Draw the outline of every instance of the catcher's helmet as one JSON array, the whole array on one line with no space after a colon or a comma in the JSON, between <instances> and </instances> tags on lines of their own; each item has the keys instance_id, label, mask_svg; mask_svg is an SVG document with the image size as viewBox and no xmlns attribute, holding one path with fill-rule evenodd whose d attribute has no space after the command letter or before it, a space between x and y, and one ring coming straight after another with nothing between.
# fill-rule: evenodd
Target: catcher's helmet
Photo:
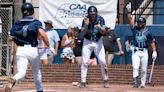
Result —
<instances>
[{"instance_id":1,"label":"catcher's helmet","mask_svg":"<svg viewBox=\"0 0 164 92\"><path fill-rule=\"evenodd\" d=\"M97 8L94 6L90 6L88 9L87 13L90 15L91 14L96 14L97 16Z\"/></svg>"},{"instance_id":2,"label":"catcher's helmet","mask_svg":"<svg viewBox=\"0 0 164 92\"><path fill-rule=\"evenodd\" d=\"M137 25L138 23L142 23L143 26L147 25L146 24L146 19L143 17L139 17L137 21Z\"/></svg>"},{"instance_id":3,"label":"catcher's helmet","mask_svg":"<svg viewBox=\"0 0 164 92\"><path fill-rule=\"evenodd\" d=\"M33 15L34 11L33 5L30 3L24 3L21 8L22 13L24 16L28 16Z\"/></svg>"}]
</instances>

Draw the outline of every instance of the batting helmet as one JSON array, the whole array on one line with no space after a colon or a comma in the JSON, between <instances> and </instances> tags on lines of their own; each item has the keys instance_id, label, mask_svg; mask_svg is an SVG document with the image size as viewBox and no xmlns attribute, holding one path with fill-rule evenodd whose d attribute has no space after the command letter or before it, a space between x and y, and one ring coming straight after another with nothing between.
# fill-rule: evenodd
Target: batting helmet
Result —
<instances>
[{"instance_id":1,"label":"batting helmet","mask_svg":"<svg viewBox=\"0 0 164 92\"><path fill-rule=\"evenodd\" d=\"M147 25L146 24L146 19L143 17L139 17L137 21L137 25L138 23L142 23L143 26Z\"/></svg>"},{"instance_id":2,"label":"batting helmet","mask_svg":"<svg viewBox=\"0 0 164 92\"><path fill-rule=\"evenodd\" d=\"M22 13L24 16L28 16L33 15L34 11L33 5L30 3L24 3L21 8Z\"/></svg>"},{"instance_id":3,"label":"batting helmet","mask_svg":"<svg viewBox=\"0 0 164 92\"><path fill-rule=\"evenodd\" d=\"M97 12L98 12L96 7L94 6L90 6L88 9L87 13L90 15L91 14L96 14L97 16Z\"/></svg>"}]
</instances>

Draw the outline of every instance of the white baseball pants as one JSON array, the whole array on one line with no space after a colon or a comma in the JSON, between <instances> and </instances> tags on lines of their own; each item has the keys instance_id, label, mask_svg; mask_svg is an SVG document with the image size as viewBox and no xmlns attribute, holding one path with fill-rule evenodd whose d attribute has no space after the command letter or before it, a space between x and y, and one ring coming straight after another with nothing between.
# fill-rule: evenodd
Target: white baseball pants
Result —
<instances>
[{"instance_id":1,"label":"white baseball pants","mask_svg":"<svg viewBox=\"0 0 164 92\"><path fill-rule=\"evenodd\" d=\"M24 77L26 73L27 68L28 70L28 65L30 64L32 65L32 69L35 83L35 86L37 91L41 91L42 90L41 79L40 63L40 59L38 49L37 47L32 47L29 45L25 46L18 46L16 54L16 60L17 72L15 76L13 77L18 81L19 81L24 78Z\"/></svg>"},{"instance_id":2,"label":"white baseball pants","mask_svg":"<svg viewBox=\"0 0 164 92\"><path fill-rule=\"evenodd\" d=\"M141 86L145 86L146 80L147 67L148 63L148 50L146 49L143 51L141 51L137 50L137 51L132 53L132 58L133 72L133 78L137 77L139 74L139 67L141 62Z\"/></svg>"},{"instance_id":3,"label":"white baseball pants","mask_svg":"<svg viewBox=\"0 0 164 92\"><path fill-rule=\"evenodd\" d=\"M86 82L86 80L88 69L88 62L90 58L92 52L94 51L95 54L98 59L99 63L101 67L102 76L103 80L107 80L108 78L108 77L105 71L106 60L105 59L105 52L103 43L102 39L100 39L97 41L92 41L85 39L84 39L82 51L82 57L81 72L81 82Z\"/></svg>"}]
</instances>

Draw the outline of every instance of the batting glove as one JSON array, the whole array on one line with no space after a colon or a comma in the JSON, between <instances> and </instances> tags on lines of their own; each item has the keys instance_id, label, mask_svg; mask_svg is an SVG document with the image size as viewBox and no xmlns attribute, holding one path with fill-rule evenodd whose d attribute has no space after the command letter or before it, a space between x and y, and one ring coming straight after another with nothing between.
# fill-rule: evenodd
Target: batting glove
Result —
<instances>
[{"instance_id":1,"label":"batting glove","mask_svg":"<svg viewBox=\"0 0 164 92\"><path fill-rule=\"evenodd\" d=\"M123 50L119 51L120 55L123 55L125 53L122 51Z\"/></svg>"},{"instance_id":2,"label":"batting glove","mask_svg":"<svg viewBox=\"0 0 164 92\"><path fill-rule=\"evenodd\" d=\"M152 55L152 59L156 59L157 57L157 51L153 51Z\"/></svg>"},{"instance_id":3,"label":"batting glove","mask_svg":"<svg viewBox=\"0 0 164 92\"><path fill-rule=\"evenodd\" d=\"M131 2L129 2L126 6L127 11L129 12L133 11L131 9Z\"/></svg>"}]
</instances>

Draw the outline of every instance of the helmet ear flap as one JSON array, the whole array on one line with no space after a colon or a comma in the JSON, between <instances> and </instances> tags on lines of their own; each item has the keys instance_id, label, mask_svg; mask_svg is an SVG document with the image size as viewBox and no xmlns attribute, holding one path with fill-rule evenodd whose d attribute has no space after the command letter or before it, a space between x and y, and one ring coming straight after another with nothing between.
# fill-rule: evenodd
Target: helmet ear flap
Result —
<instances>
[{"instance_id":1,"label":"helmet ear flap","mask_svg":"<svg viewBox=\"0 0 164 92\"><path fill-rule=\"evenodd\" d=\"M33 5L30 3L24 3L21 8L21 9L23 16L28 16L33 15L34 11Z\"/></svg>"}]
</instances>

